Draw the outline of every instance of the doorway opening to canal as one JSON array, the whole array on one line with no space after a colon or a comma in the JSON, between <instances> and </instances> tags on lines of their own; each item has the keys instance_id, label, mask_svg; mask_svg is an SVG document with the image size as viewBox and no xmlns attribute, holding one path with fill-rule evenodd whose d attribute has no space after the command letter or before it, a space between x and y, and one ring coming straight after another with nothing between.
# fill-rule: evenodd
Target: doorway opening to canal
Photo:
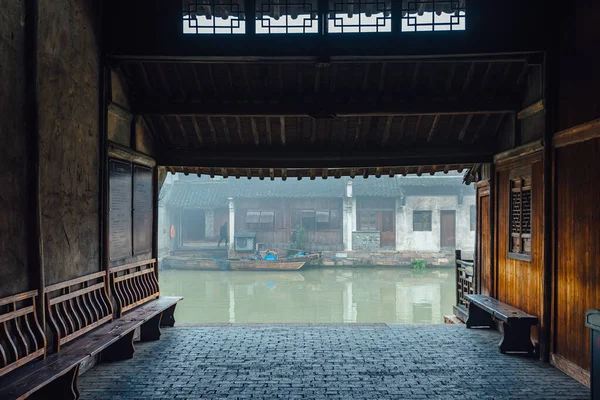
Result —
<instances>
[{"instance_id":1,"label":"doorway opening to canal","mask_svg":"<svg viewBox=\"0 0 600 400\"><path fill-rule=\"evenodd\" d=\"M161 294L183 296L187 300L178 306L176 318L179 324L254 323L403 323L441 324L460 301L457 288L463 284L457 271L456 250L460 251L463 259L473 259L476 222L476 199L473 185L465 184L465 174L457 171L433 172L424 176L420 174L332 179L251 180L202 175L169 174L161 189L159 200L159 261Z\"/></svg>"}]
</instances>

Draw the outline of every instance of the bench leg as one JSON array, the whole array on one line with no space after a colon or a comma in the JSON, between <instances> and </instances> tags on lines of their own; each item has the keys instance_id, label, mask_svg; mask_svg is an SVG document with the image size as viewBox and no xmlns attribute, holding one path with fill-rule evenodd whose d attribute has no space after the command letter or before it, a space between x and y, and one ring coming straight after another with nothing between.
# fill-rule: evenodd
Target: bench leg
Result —
<instances>
[{"instance_id":1,"label":"bench leg","mask_svg":"<svg viewBox=\"0 0 600 400\"><path fill-rule=\"evenodd\" d=\"M78 400L80 396L77 383L78 382L79 364L67 372L53 381L29 397L31 399L69 399Z\"/></svg>"},{"instance_id":2,"label":"bench leg","mask_svg":"<svg viewBox=\"0 0 600 400\"><path fill-rule=\"evenodd\" d=\"M134 340L134 329L116 342L101 352L101 361L106 361L110 362L124 360L133 358L135 351L133 340Z\"/></svg>"},{"instance_id":3,"label":"bench leg","mask_svg":"<svg viewBox=\"0 0 600 400\"><path fill-rule=\"evenodd\" d=\"M175 312L175 308L177 304L174 304L174 305L170 307L162 312L162 317L160 322L160 326L163 327L173 327L175 323L174 312Z\"/></svg>"},{"instance_id":4,"label":"bench leg","mask_svg":"<svg viewBox=\"0 0 600 400\"><path fill-rule=\"evenodd\" d=\"M141 330L140 341L144 342L149 341L155 341L160 339L161 333L159 325L161 318L161 314L158 314L143 324L141 326Z\"/></svg>"},{"instance_id":5,"label":"bench leg","mask_svg":"<svg viewBox=\"0 0 600 400\"><path fill-rule=\"evenodd\" d=\"M484 327L493 328L495 325L493 318L490 314L474 304L475 303L470 303L468 309L468 318L466 322L466 328L477 327Z\"/></svg>"},{"instance_id":6,"label":"bench leg","mask_svg":"<svg viewBox=\"0 0 600 400\"><path fill-rule=\"evenodd\" d=\"M524 352L531 356L534 354L534 350L535 348L531 340L530 332L531 328L531 324L511 324L503 323L503 336L498 346L501 353L504 354L507 352Z\"/></svg>"}]
</instances>

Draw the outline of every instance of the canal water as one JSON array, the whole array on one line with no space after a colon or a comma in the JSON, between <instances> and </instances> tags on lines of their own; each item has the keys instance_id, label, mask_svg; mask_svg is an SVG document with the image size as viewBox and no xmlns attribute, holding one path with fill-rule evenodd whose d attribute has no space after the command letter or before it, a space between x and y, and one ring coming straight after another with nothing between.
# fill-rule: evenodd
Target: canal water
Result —
<instances>
[{"instance_id":1,"label":"canal water","mask_svg":"<svg viewBox=\"0 0 600 400\"><path fill-rule=\"evenodd\" d=\"M175 318L178 324L231 323L409 323L442 324L444 315L452 315L452 307L455 302L455 277L453 268L431 269L420 271L404 268L393 269L361 268L321 268L298 271L211 271L165 270L160 272L161 295L185 296L184 300L177 305Z\"/></svg>"}]
</instances>

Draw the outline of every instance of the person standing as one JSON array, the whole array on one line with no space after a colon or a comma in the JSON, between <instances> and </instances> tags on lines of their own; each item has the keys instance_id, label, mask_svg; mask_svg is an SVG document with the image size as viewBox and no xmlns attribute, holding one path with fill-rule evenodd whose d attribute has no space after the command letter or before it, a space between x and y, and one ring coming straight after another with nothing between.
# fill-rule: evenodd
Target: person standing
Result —
<instances>
[{"instance_id":1,"label":"person standing","mask_svg":"<svg viewBox=\"0 0 600 400\"><path fill-rule=\"evenodd\" d=\"M220 228L220 238L218 244L218 248L223 240L224 241L226 246L228 246L229 241L227 240L229 239L227 222L224 222L222 226Z\"/></svg>"}]
</instances>

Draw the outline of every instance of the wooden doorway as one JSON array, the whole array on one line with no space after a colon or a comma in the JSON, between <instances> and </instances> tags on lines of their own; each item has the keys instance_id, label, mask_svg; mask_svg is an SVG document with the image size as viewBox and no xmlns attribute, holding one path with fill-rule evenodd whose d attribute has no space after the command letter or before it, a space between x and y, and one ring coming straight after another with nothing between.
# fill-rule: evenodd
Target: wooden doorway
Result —
<instances>
[{"instance_id":1,"label":"wooden doorway","mask_svg":"<svg viewBox=\"0 0 600 400\"><path fill-rule=\"evenodd\" d=\"M193 242L201 241L205 239L205 211L202 209L184 209L182 217L182 232L183 244Z\"/></svg>"},{"instance_id":2,"label":"wooden doorway","mask_svg":"<svg viewBox=\"0 0 600 400\"><path fill-rule=\"evenodd\" d=\"M385 247L395 247L395 215L394 211L379 211L379 227L381 234L380 242L380 246Z\"/></svg>"},{"instance_id":3,"label":"wooden doorway","mask_svg":"<svg viewBox=\"0 0 600 400\"><path fill-rule=\"evenodd\" d=\"M440 247L447 249L455 249L456 245L456 213L453 209L452 211L440 211Z\"/></svg>"}]
</instances>

